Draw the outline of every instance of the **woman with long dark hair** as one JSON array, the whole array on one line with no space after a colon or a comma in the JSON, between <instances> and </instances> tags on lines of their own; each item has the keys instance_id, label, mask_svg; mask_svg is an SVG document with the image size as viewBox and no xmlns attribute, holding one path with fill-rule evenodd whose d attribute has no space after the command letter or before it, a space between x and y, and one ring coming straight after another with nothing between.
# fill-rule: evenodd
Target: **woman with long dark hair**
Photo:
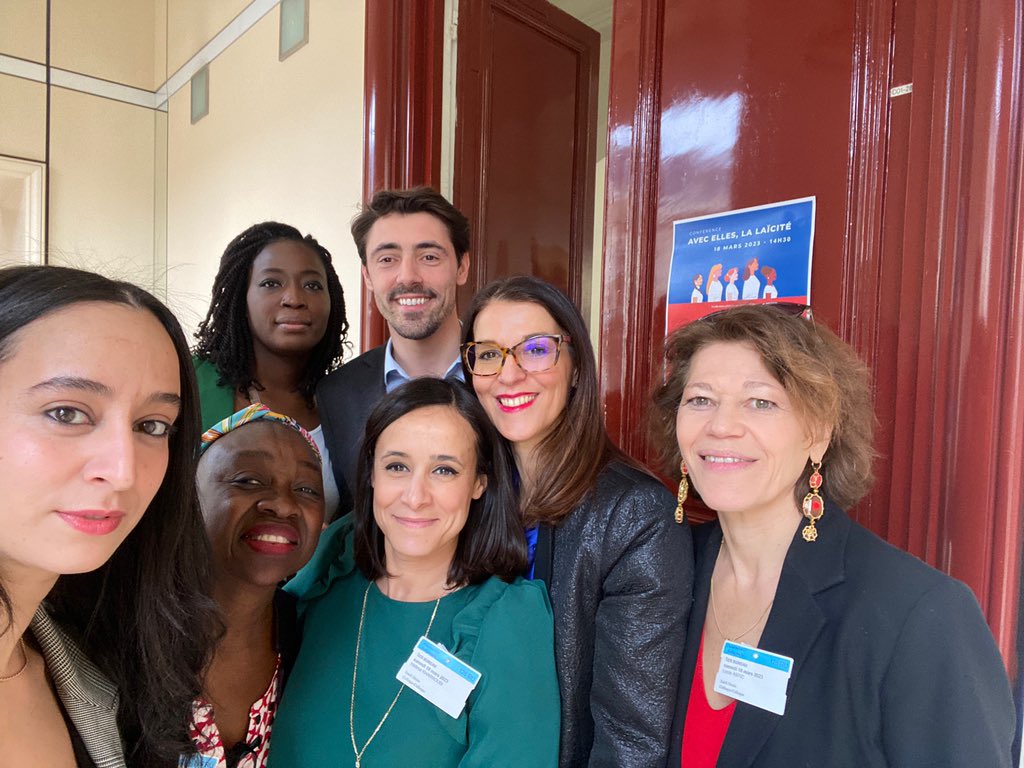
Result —
<instances>
[{"instance_id":1,"label":"woman with long dark hair","mask_svg":"<svg viewBox=\"0 0 1024 768\"><path fill-rule=\"evenodd\" d=\"M321 432L320 418L314 396L318 382L340 363L348 327L343 292L329 252L310 235L304 236L292 226L276 222L266 222L248 228L229 243L221 258L208 314L196 333L195 363L202 406L202 425L205 429L252 403L261 403L296 420L313 435L323 458L327 515L332 517L340 499Z\"/></svg>"},{"instance_id":2,"label":"woman with long dark hair","mask_svg":"<svg viewBox=\"0 0 1024 768\"><path fill-rule=\"evenodd\" d=\"M170 766L191 749L186 730L215 624L213 605L208 598L208 549L195 495L195 448L199 432L198 398L186 340L176 320L161 303L140 288L83 271L53 267L17 267L0 270L0 478L5 495L0 551L0 743L5 765Z\"/></svg>"},{"instance_id":3,"label":"woman with long dark hair","mask_svg":"<svg viewBox=\"0 0 1024 768\"><path fill-rule=\"evenodd\" d=\"M356 571L351 573L351 555L313 568L318 576L303 595L304 640L275 721L270 763L276 768L337 765L485 768L505 765L540 768L556 765L559 719L550 605L542 587L517 578L526 563L526 550L516 513L508 453L475 398L461 382L420 377L386 394L368 418L357 473L354 545Z\"/></svg>"},{"instance_id":4,"label":"woman with long dark hair","mask_svg":"<svg viewBox=\"0 0 1024 768\"><path fill-rule=\"evenodd\" d=\"M692 575L692 554L688 527L673 520L674 499L658 481L614 446L605 429L599 396L596 363L585 324L577 308L554 286L534 277L514 277L492 282L475 296L463 321L463 359L467 374L487 415L512 446L520 480L520 521L530 539L532 575L548 584L555 620L556 656L562 703L560 766L650 766L663 765L673 709L680 649L685 641Z\"/></svg>"}]
</instances>

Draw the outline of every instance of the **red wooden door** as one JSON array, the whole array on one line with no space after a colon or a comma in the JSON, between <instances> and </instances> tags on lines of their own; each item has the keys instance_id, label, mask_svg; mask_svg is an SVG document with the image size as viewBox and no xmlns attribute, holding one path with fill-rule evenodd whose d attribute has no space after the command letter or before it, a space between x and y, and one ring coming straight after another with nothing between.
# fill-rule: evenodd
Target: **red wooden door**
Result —
<instances>
[{"instance_id":1,"label":"red wooden door","mask_svg":"<svg viewBox=\"0 0 1024 768\"><path fill-rule=\"evenodd\" d=\"M581 300L583 267L592 258L593 198L599 34L543 0L461 0L459 11L457 70L457 104L454 203L470 218L473 246L470 279L460 292L460 307L465 307L473 293L492 279L511 274L535 274L559 286L577 303Z\"/></svg>"},{"instance_id":2,"label":"red wooden door","mask_svg":"<svg viewBox=\"0 0 1024 768\"><path fill-rule=\"evenodd\" d=\"M1024 400L1019 393L1024 373L1024 264L1022 260L1022 150L1019 4L1013 0L889 0L826 0L809 13L803 0L718 0L618 0L615 5L610 103L602 353L603 384L610 431L623 447L639 457L650 458L643 436L643 409L660 353L672 220L814 194L818 198L812 291L816 317L837 329L872 365L879 424L877 486L853 514L890 541L970 584L979 599L1009 667L1014 665L1024 491ZM889 89L910 83L911 95Z\"/></svg>"}]
</instances>

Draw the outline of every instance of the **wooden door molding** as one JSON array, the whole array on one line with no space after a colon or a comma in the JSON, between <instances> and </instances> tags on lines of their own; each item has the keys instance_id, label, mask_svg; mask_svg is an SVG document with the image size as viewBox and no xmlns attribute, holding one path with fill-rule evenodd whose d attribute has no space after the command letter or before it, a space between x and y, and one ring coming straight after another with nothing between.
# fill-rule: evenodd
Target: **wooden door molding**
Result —
<instances>
[{"instance_id":1,"label":"wooden door molding","mask_svg":"<svg viewBox=\"0 0 1024 768\"><path fill-rule=\"evenodd\" d=\"M978 596L1008 667L1014 668L1024 493L1024 403L1019 386L1024 377L1024 302L1022 252L1020 17L1014 0L978 4L969 0L947 0L898 6L890 28L869 1L860 0L859 9L866 19L862 75L867 96L855 156L861 158L852 188L844 329L873 366L879 421L879 480L857 516L892 542L969 584ZM912 83L912 95L888 97L888 87ZM886 128L887 147L871 137L872 125ZM885 158L884 184L880 184L877 165ZM892 80L883 84L883 71L892 68ZM892 60L878 54L891 48Z\"/></svg>"},{"instance_id":2,"label":"wooden door molding","mask_svg":"<svg viewBox=\"0 0 1024 768\"><path fill-rule=\"evenodd\" d=\"M364 200L382 188L405 188L422 184L438 187L440 182L444 0L371 0L366 5L364 95L364 149L363 186ZM360 346L365 351L385 342L387 335L387 324L376 310L372 294L363 286Z\"/></svg>"},{"instance_id":3,"label":"wooden door molding","mask_svg":"<svg viewBox=\"0 0 1024 768\"><path fill-rule=\"evenodd\" d=\"M614 11L609 102L601 340L601 386L607 427L613 440L630 455L645 461L649 459L644 420L655 365L661 354L661 340L650 338L651 317L654 311L654 248L658 198L659 135L663 17L662 0L617 0Z\"/></svg>"}]
</instances>

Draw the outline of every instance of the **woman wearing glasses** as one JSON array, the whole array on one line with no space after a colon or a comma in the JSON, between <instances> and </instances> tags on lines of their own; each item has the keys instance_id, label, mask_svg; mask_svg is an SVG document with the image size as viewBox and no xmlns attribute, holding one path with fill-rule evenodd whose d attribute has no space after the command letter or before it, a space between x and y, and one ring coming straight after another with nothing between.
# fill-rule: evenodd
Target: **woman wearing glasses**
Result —
<instances>
[{"instance_id":1,"label":"woman wearing glasses","mask_svg":"<svg viewBox=\"0 0 1024 768\"><path fill-rule=\"evenodd\" d=\"M792 304L743 306L710 315L679 330L668 341L668 374L654 401L654 433L673 469L681 466L680 501L691 483L719 519L695 529L696 583L669 765L703 768L719 765L773 768L777 766L1009 766L1014 710L1002 662L974 597L965 586L875 537L844 514L870 487L873 417L866 370L851 348Z\"/></svg>"},{"instance_id":2,"label":"woman wearing glasses","mask_svg":"<svg viewBox=\"0 0 1024 768\"><path fill-rule=\"evenodd\" d=\"M558 289L533 277L513 277L491 283L475 296L464 322L463 361L479 400L500 433L512 444L518 472L521 514L529 545L529 573L548 584L555 620L556 661L562 701L560 766L652 766L664 763L675 697L675 683L691 599L692 559L688 527L673 520L674 499L660 483L616 448L606 433L599 401L595 359L582 316Z\"/></svg>"}]
</instances>

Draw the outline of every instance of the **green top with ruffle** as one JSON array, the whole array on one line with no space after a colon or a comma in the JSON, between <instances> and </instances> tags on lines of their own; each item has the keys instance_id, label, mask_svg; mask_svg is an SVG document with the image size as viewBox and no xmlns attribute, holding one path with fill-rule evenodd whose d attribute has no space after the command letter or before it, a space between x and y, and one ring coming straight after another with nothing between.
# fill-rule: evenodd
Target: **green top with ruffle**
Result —
<instances>
[{"instance_id":1,"label":"green top with ruffle","mask_svg":"<svg viewBox=\"0 0 1024 768\"><path fill-rule=\"evenodd\" d=\"M519 579L510 584L493 577L482 584L466 587L441 599L429 638L483 674L460 717L453 718L407 687L361 760L362 768L477 766L553 767L557 765L560 708L554 658L552 613L544 585ZM296 768L312 766L352 766L356 763L349 730L352 673L359 617L368 581L351 567L340 520L326 534L316 575L289 587L303 596L304 640L272 727L270 768ZM435 602L407 603L386 598L374 584L368 592L355 698L355 738L361 750L401 687L395 676L426 629Z\"/></svg>"},{"instance_id":2,"label":"green top with ruffle","mask_svg":"<svg viewBox=\"0 0 1024 768\"><path fill-rule=\"evenodd\" d=\"M192 361L195 370L200 401L201 417L201 426L204 431L235 412L233 391L231 387L217 385L219 375L215 366L210 362L193 356Z\"/></svg>"}]
</instances>

